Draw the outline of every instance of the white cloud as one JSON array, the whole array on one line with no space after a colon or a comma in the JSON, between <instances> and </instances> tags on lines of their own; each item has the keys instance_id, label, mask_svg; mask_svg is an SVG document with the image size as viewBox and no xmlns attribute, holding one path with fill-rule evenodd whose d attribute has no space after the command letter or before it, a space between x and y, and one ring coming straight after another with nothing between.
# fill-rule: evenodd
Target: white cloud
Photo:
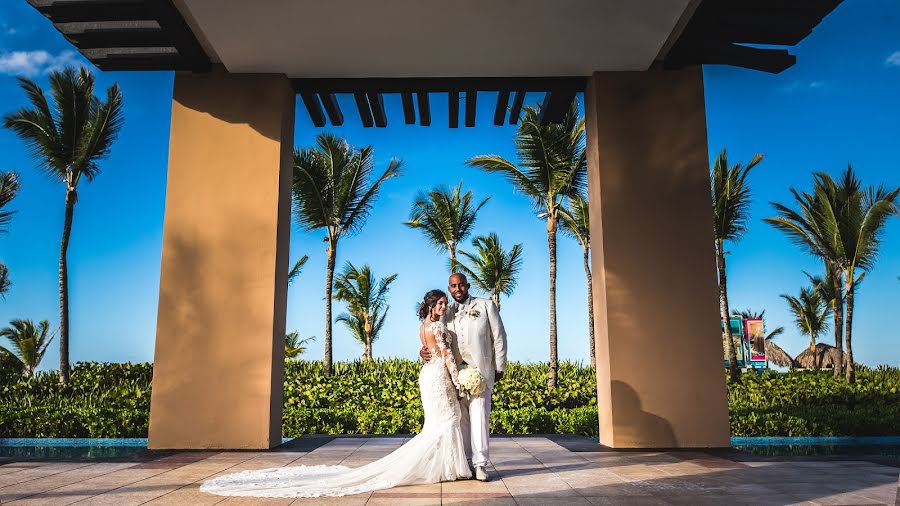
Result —
<instances>
[{"instance_id":1,"label":"white cloud","mask_svg":"<svg viewBox=\"0 0 900 506\"><path fill-rule=\"evenodd\" d=\"M815 89L819 88L820 89L825 87L826 83L822 81L814 81L809 84L809 88Z\"/></svg>"},{"instance_id":2,"label":"white cloud","mask_svg":"<svg viewBox=\"0 0 900 506\"><path fill-rule=\"evenodd\" d=\"M900 66L900 51L896 51L890 55L886 60L885 63L890 66Z\"/></svg>"},{"instance_id":3,"label":"white cloud","mask_svg":"<svg viewBox=\"0 0 900 506\"><path fill-rule=\"evenodd\" d=\"M64 51L56 55L51 54L43 50L37 50L33 51L22 51L4 52L0 53L0 73L11 75L19 75L32 76L57 70L77 62L76 54L72 51Z\"/></svg>"}]
</instances>

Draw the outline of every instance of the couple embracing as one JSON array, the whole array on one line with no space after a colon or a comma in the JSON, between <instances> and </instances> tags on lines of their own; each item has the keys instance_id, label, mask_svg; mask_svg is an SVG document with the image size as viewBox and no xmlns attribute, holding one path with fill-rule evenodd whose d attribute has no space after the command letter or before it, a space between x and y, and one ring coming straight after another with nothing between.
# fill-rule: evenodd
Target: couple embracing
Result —
<instances>
[{"instance_id":1,"label":"couple embracing","mask_svg":"<svg viewBox=\"0 0 900 506\"><path fill-rule=\"evenodd\" d=\"M372 463L353 469L342 466L295 466L242 472L207 480L200 490L220 495L270 497L316 497L349 495L406 485L425 484L472 478L486 482L489 451L489 427L492 387L506 369L506 336L497 306L489 299L476 298L469 295L470 285L464 275L456 273L450 276L448 289L452 300L441 290L428 291L419 306L418 315L422 323L419 329L420 355L424 362L418 380L425 419L421 432L392 453Z\"/></svg>"}]
</instances>

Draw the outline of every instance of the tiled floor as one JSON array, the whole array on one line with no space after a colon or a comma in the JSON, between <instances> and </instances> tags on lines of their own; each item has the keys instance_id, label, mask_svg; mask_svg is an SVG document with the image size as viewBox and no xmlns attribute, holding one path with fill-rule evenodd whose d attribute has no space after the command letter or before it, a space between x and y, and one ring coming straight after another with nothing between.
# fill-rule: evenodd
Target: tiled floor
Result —
<instances>
[{"instance_id":1,"label":"tiled floor","mask_svg":"<svg viewBox=\"0 0 900 506\"><path fill-rule=\"evenodd\" d=\"M701 452L643 452L571 451L544 437L496 437L491 440L492 482L465 481L406 487L342 498L318 499L283 499L227 498L201 493L198 487L206 478L243 470L283 466L323 464L361 465L383 456L404 442L404 438L372 438L336 438L316 448L299 446L270 452L189 452L172 454L140 462L14 462L0 465L0 504L22 505L226 505L251 504L274 505L338 504L359 505L425 505L436 504L521 505L590 504L661 505L752 504L756 505L819 504L879 504L900 505L898 490L898 468L866 461L751 458ZM592 445L562 444L575 450L590 450Z\"/></svg>"}]
</instances>

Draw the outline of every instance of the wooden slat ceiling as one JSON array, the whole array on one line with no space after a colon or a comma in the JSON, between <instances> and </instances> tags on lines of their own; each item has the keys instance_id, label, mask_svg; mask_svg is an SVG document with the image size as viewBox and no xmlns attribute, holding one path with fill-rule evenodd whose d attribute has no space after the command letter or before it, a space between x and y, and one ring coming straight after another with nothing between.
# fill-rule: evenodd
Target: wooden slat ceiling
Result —
<instances>
[{"instance_id":1,"label":"wooden slat ceiling","mask_svg":"<svg viewBox=\"0 0 900 506\"><path fill-rule=\"evenodd\" d=\"M344 93L353 94L363 126L387 127L383 94L394 93L401 94L405 124L431 125L429 93L449 94L449 127L458 127L461 105L465 124L469 128L476 124L476 103L479 92L498 92L493 121L495 125L518 122L526 92L545 93L540 116L543 124L559 122L577 93L585 88L587 76L561 77L422 78L294 79L293 84L314 124L318 126L343 124L345 117L334 95ZM205 72L212 68L210 59L171 0L26 0L36 9L52 21L57 29L89 60L102 70L181 70ZM660 62L662 69L676 69L699 64L724 64L777 73L791 67L797 59L785 49L752 47L759 45L794 46L805 38L842 0L702 0Z\"/></svg>"}]
</instances>

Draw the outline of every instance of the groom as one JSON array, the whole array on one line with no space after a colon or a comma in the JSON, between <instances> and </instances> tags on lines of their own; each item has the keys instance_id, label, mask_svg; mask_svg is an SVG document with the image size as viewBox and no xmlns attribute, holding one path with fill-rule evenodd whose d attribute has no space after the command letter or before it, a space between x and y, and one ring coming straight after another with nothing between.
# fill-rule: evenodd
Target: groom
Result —
<instances>
[{"instance_id":1,"label":"groom","mask_svg":"<svg viewBox=\"0 0 900 506\"><path fill-rule=\"evenodd\" d=\"M485 469L489 454L489 427L491 404L491 391L495 382L501 379L507 363L506 350L506 334L496 304L491 300L469 296L470 286L464 274L455 273L450 276L448 289L453 299L449 304L443 318L452 336L452 350L460 369L467 367L477 367L485 379L487 388L481 395L460 398L461 416L461 429L467 454L474 467L474 477L480 481L489 480ZM427 349L420 352L424 360L429 360Z\"/></svg>"}]
</instances>

